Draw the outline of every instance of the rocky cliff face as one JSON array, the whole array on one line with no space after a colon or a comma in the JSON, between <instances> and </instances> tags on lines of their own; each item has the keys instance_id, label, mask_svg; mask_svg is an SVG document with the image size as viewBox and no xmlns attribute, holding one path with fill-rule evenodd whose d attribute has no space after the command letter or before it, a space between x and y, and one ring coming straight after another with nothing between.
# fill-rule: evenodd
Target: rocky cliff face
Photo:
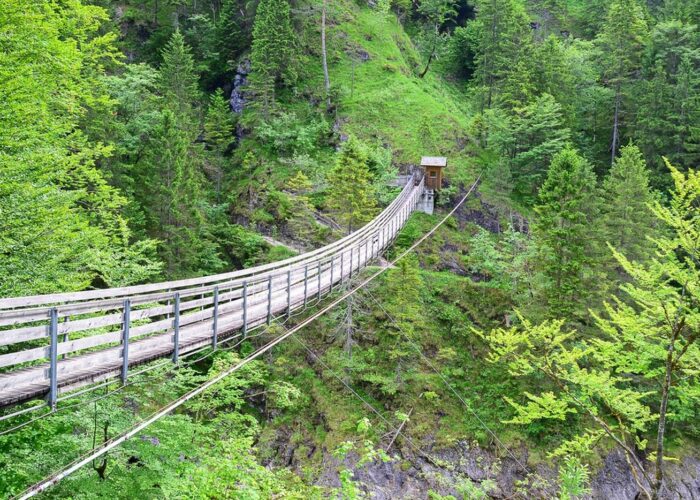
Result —
<instances>
[{"instance_id":1,"label":"rocky cliff face","mask_svg":"<svg viewBox=\"0 0 700 500\"><path fill-rule=\"evenodd\" d=\"M525 498L550 499L556 494L557 471L544 464L535 466L528 464L528 451L524 449L511 450L513 455L499 456L492 452L466 442L461 442L450 448L430 451L430 459L416 455L408 446L391 452L392 459L387 462L376 461L357 467L359 457L351 455L342 463L329 453L324 453L317 484L330 487L339 487L338 470L348 468L352 469L359 488L375 500L410 499L426 499L431 491L456 498L489 498L502 499ZM582 498L606 500L634 500L642 498L622 451L614 450L606 456L601 469L592 474L589 495ZM661 498L667 500L700 500L700 456L689 456L680 461L668 463L666 472L667 480ZM301 471L309 456L297 456L295 446L281 438L277 443L277 464ZM530 474L522 468L522 464L527 464ZM489 492L483 497L479 491Z\"/></svg>"},{"instance_id":2,"label":"rocky cliff face","mask_svg":"<svg viewBox=\"0 0 700 500\"><path fill-rule=\"evenodd\" d=\"M230 100L230 106L232 111L237 114L242 113L246 102L244 94L244 88L247 84L247 79L250 72L250 61L247 59L238 64L232 85L232 90Z\"/></svg>"}]
</instances>

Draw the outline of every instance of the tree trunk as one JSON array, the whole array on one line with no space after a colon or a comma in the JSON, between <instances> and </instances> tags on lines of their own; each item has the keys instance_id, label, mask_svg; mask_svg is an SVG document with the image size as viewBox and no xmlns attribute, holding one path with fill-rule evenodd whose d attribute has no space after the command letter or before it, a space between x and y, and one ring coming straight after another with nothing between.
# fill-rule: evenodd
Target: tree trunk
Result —
<instances>
[{"instance_id":1,"label":"tree trunk","mask_svg":"<svg viewBox=\"0 0 700 500\"><path fill-rule=\"evenodd\" d=\"M652 486L652 500L658 499L663 481L663 464L664 442L667 413L667 408L673 372L675 342L678 334L675 332L667 351L666 368L665 375L662 387L662 394L659 415L659 422L657 434L656 453L656 461L655 482Z\"/></svg>"},{"instance_id":2,"label":"tree trunk","mask_svg":"<svg viewBox=\"0 0 700 500\"><path fill-rule=\"evenodd\" d=\"M618 82L616 89L615 104L614 118L613 129L613 134L611 148L611 164L614 163L617 153L618 146L619 142L619 116L621 100L621 86Z\"/></svg>"},{"instance_id":3,"label":"tree trunk","mask_svg":"<svg viewBox=\"0 0 700 500\"><path fill-rule=\"evenodd\" d=\"M423 71L420 73L419 78L423 78L427 73L429 69L429 67L434 56L434 50L430 55L428 59L427 63Z\"/></svg>"},{"instance_id":4,"label":"tree trunk","mask_svg":"<svg viewBox=\"0 0 700 500\"><path fill-rule=\"evenodd\" d=\"M327 111L330 111L331 107L330 83L327 60L326 35L326 22L327 0L324 0L322 5L321 28L322 63L323 67Z\"/></svg>"}]
</instances>

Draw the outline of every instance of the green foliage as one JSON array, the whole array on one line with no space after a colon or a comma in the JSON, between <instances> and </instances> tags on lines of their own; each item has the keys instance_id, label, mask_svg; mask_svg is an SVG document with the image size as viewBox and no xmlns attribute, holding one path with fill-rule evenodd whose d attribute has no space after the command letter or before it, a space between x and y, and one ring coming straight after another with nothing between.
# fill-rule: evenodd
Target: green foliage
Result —
<instances>
[{"instance_id":1,"label":"green foliage","mask_svg":"<svg viewBox=\"0 0 700 500\"><path fill-rule=\"evenodd\" d=\"M351 137L343 145L337 156L335 165L328 178L330 195L328 199L328 206L342 225L347 227L348 233L360 227L373 218L376 212L376 204L370 171L368 165L368 154L366 148L355 137Z\"/></svg>"},{"instance_id":2,"label":"green foliage","mask_svg":"<svg viewBox=\"0 0 700 500\"><path fill-rule=\"evenodd\" d=\"M652 198L649 186L648 169L640 151L636 146L630 144L622 148L620 156L615 162L603 182L603 223L606 241L629 259L635 261L644 261L651 257L654 222L651 210Z\"/></svg>"},{"instance_id":3,"label":"green foliage","mask_svg":"<svg viewBox=\"0 0 700 500\"><path fill-rule=\"evenodd\" d=\"M182 124L192 125L187 121L195 119L194 108L200 98L198 87L198 76L195 71L194 64L194 59L191 53L191 49L186 45L183 35L177 30L164 48L162 54L163 61L159 70L160 87L168 105L178 117Z\"/></svg>"},{"instance_id":4,"label":"green foliage","mask_svg":"<svg viewBox=\"0 0 700 500\"><path fill-rule=\"evenodd\" d=\"M525 394L530 400L527 405L511 402L518 411L513 423L526 424L546 418L566 418L568 412L585 412L599 430L624 450L638 474L646 474L642 464L635 458L633 448L647 446L646 436L653 436L656 444L652 456L656 461L657 470L662 470L666 436L666 419L678 418L667 413L668 401L680 397L687 386L671 388L675 379L696 378L700 349L697 332L700 324L700 311L697 288L694 284L699 282L697 242L700 238L700 216L697 203L700 196L700 176L692 170L686 176L670 166L676 187L669 207L655 202L653 213L669 233L655 239L656 257L644 264L631 261L618 252L613 251L618 262L633 281L620 287L632 303L616 299L605 307L605 315L592 314L599 334L584 340L574 332L561 329L565 321L549 321L536 325L521 317L522 328L498 329L485 336L491 347L490 361L505 362L513 375L534 377L542 373L556 388L536 396ZM570 452L583 453L603 434L587 431L582 438L565 443L554 455ZM661 474L651 486L650 497L660 486ZM697 411L698 401L689 404Z\"/></svg>"},{"instance_id":5,"label":"green foliage","mask_svg":"<svg viewBox=\"0 0 700 500\"><path fill-rule=\"evenodd\" d=\"M328 123L324 119L314 120L307 124L294 113L281 112L262 122L257 128L257 134L260 139L271 146L273 151L278 154L284 156L312 155L318 153L320 148L324 145L323 140L328 136L329 130Z\"/></svg>"},{"instance_id":6,"label":"green foliage","mask_svg":"<svg viewBox=\"0 0 700 500\"><path fill-rule=\"evenodd\" d=\"M590 489L586 486L589 482L589 473L588 468L585 464L581 464L578 460L569 456L559 470L559 483L560 487L559 500L572 500L581 497L590 493Z\"/></svg>"},{"instance_id":7,"label":"green foliage","mask_svg":"<svg viewBox=\"0 0 700 500\"><path fill-rule=\"evenodd\" d=\"M251 85L266 111L274 99L275 89L280 83L292 84L296 78L295 68L296 36L292 28L290 14L290 8L288 0L261 0L256 11L252 32L253 37L250 56L252 68Z\"/></svg>"},{"instance_id":8,"label":"green foliage","mask_svg":"<svg viewBox=\"0 0 700 500\"><path fill-rule=\"evenodd\" d=\"M80 129L81 120L88 110L108 114L112 104L100 82L106 66L115 64L118 58L114 44L115 34L100 32L108 16L100 7L84 6L75 1L49 7L7 0L0 11L0 29L6 33L0 57L1 99L5 104L0 123L0 271L0 295L22 295L84 289L95 284L124 285L149 279L159 272L159 266L153 255L153 243L148 241L132 246L132 233L122 212L128 201L107 182L97 164L112 153L111 147L91 140Z\"/></svg>"},{"instance_id":9,"label":"green foliage","mask_svg":"<svg viewBox=\"0 0 700 500\"><path fill-rule=\"evenodd\" d=\"M599 235L595 233L594 224L600 209L596 177L590 164L573 149L565 149L554 158L545 181L539 194L539 203L535 208L538 218L533 229L538 249L540 269L546 280L541 291L547 307L547 316L575 319L583 316L600 283L596 283L595 260L598 255L600 242Z\"/></svg>"},{"instance_id":10,"label":"green foliage","mask_svg":"<svg viewBox=\"0 0 700 500\"><path fill-rule=\"evenodd\" d=\"M490 108L497 102L503 89L507 86L511 92L518 88L523 88L529 85L529 72L527 71L525 58L529 47L529 20L521 0L479 0L476 4L477 17L475 30L478 35L478 41L476 49L476 76L480 90L480 109Z\"/></svg>"}]
</instances>

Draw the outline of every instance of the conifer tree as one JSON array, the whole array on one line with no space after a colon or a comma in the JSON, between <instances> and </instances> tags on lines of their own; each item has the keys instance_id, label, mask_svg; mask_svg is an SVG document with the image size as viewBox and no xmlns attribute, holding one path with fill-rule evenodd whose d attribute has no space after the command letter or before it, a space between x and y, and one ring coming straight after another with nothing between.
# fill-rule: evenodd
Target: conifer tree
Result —
<instances>
[{"instance_id":1,"label":"conifer tree","mask_svg":"<svg viewBox=\"0 0 700 500\"><path fill-rule=\"evenodd\" d=\"M166 264L168 276L183 277L199 272L214 272L222 269L223 263L219 257L216 245L212 242L208 231L204 209L207 203L201 171L201 156L193 148L189 132L180 126L180 122L172 110L165 110L144 159L145 175L140 198L146 207L149 215L149 232L161 241L160 253Z\"/></svg>"},{"instance_id":2,"label":"conifer tree","mask_svg":"<svg viewBox=\"0 0 700 500\"><path fill-rule=\"evenodd\" d=\"M293 232L298 239L304 240L310 237L314 226L312 211L312 206L308 195L311 193L313 186L308 177L300 170L287 182L287 190L292 196L292 211L290 225Z\"/></svg>"},{"instance_id":3,"label":"conifer tree","mask_svg":"<svg viewBox=\"0 0 700 500\"><path fill-rule=\"evenodd\" d=\"M647 66L644 72L645 79L634 93L637 103L634 137L656 173L655 185L668 180L666 168L661 156L667 157L679 167L692 167L700 161L700 74L697 70L700 65L700 48L697 42L700 36L697 26L676 20L658 22L651 34L651 42L648 49Z\"/></svg>"},{"instance_id":4,"label":"conifer tree","mask_svg":"<svg viewBox=\"0 0 700 500\"><path fill-rule=\"evenodd\" d=\"M585 314L588 302L597 287L591 272L599 248L594 226L599 208L599 201L596 184L596 177L589 162L582 158L573 148L567 148L555 156L549 169L547 177L539 194L539 203L536 207L537 218L533 229L540 256L541 271L545 279L543 298L546 303L549 317L576 319Z\"/></svg>"},{"instance_id":5,"label":"conifer tree","mask_svg":"<svg viewBox=\"0 0 700 500\"><path fill-rule=\"evenodd\" d=\"M219 54L220 62L224 68L231 70L235 68L235 60L248 48L251 27L247 11L248 2L241 0L223 0L219 17L216 24L216 48Z\"/></svg>"},{"instance_id":6,"label":"conifer tree","mask_svg":"<svg viewBox=\"0 0 700 500\"><path fill-rule=\"evenodd\" d=\"M585 413L595 426L564 442L549 455L557 458L570 454L593 455L593 446L605 435L625 453L638 487L644 497L650 500L661 498L667 460L668 421L675 408L681 412L674 414L676 430L697 421L695 411L686 412L688 407L697 407L698 361L700 357L700 288L699 252L700 230L700 175L692 170L684 174L670 166L675 187L669 204L653 203L652 212L664 229L654 243L656 256L645 263L634 262L620 252L613 252L616 260L633 280L620 288L628 300L624 302L616 298L605 306L605 314L594 315L597 331L594 338L586 338L564 328L564 319L535 324L521 316L521 326L510 330L498 329L483 335L491 346L490 362L507 362L511 374L518 376L535 376L541 386L541 374L552 384L535 394L526 393L527 402L522 403L507 399L516 412L510 423L525 425L549 419L566 420L569 414ZM647 456L654 465L653 471L639 457L639 451L648 452ZM628 147L624 153L631 161L638 157L638 153Z\"/></svg>"},{"instance_id":7,"label":"conifer tree","mask_svg":"<svg viewBox=\"0 0 700 500\"><path fill-rule=\"evenodd\" d=\"M160 70L160 85L168 106L175 111L182 123L192 126L190 122L194 116L194 109L200 97L198 86L198 77L195 71L194 60L190 49L186 44L183 36L179 31L175 31L166 45L162 52L163 61Z\"/></svg>"},{"instance_id":8,"label":"conifer tree","mask_svg":"<svg viewBox=\"0 0 700 500\"><path fill-rule=\"evenodd\" d=\"M208 147L207 156L207 164L208 170L215 184L216 199L219 200L222 181L224 174L225 159L224 156L233 139L233 116L228 102L225 98L222 89L217 89L209 98L209 103L204 123L204 138Z\"/></svg>"},{"instance_id":9,"label":"conifer tree","mask_svg":"<svg viewBox=\"0 0 700 500\"><path fill-rule=\"evenodd\" d=\"M535 190L541 183L542 179L545 175L547 166L555 155L564 148L570 137L570 131L565 125L561 107L550 94L544 94L526 106L515 109L515 115L512 121L512 142L509 147L512 164L511 168L516 184L517 191L526 198L532 197Z\"/></svg>"},{"instance_id":10,"label":"conifer tree","mask_svg":"<svg viewBox=\"0 0 700 500\"><path fill-rule=\"evenodd\" d=\"M376 212L376 203L371 176L368 166L368 155L366 149L359 140L352 136L343 145L337 156L336 163L329 175L329 193L328 206L335 214L340 223L346 227L351 232L372 219Z\"/></svg>"},{"instance_id":11,"label":"conifer tree","mask_svg":"<svg viewBox=\"0 0 700 500\"><path fill-rule=\"evenodd\" d=\"M477 17L474 30L479 35L475 59L476 69L476 75L485 94L482 103L482 108L491 108L503 84L512 73L513 68L517 66L530 43L529 19L523 5L520 0L479 0L476 4ZM516 88L517 84L513 82L510 88ZM521 71L520 77L529 72Z\"/></svg>"},{"instance_id":12,"label":"conifer tree","mask_svg":"<svg viewBox=\"0 0 700 500\"><path fill-rule=\"evenodd\" d=\"M615 94L611 116L613 129L610 149L613 162L621 142L624 124L627 117L628 107L624 100L631 83L636 77L636 73L641 69L643 50L649 36L649 32L644 11L636 0L613 0L608 10L606 20L598 37L597 42L600 49L603 77L608 86L614 90Z\"/></svg>"},{"instance_id":13,"label":"conifer tree","mask_svg":"<svg viewBox=\"0 0 700 500\"><path fill-rule=\"evenodd\" d=\"M292 83L296 78L294 67L294 62L296 39L291 22L290 6L288 0L261 0L257 8L252 32L253 38L251 49L251 62L252 72L250 82L252 90L259 96L265 109L269 107L274 98L275 87L282 83Z\"/></svg>"},{"instance_id":14,"label":"conifer tree","mask_svg":"<svg viewBox=\"0 0 700 500\"><path fill-rule=\"evenodd\" d=\"M385 309L392 319L387 325L387 332L389 336L388 357L395 363L396 379L397 386L403 383L404 374L407 370L407 365L417 354L415 349L410 343L418 341L418 336L424 326L423 310L420 293L423 285L419 270L417 259L410 257L399 261L397 268L390 271L387 277L386 291L387 297Z\"/></svg>"},{"instance_id":15,"label":"conifer tree","mask_svg":"<svg viewBox=\"0 0 700 500\"><path fill-rule=\"evenodd\" d=\"M603 215L602 219L606 240L611 246L633 261L644 261L651 256L651 242L647 239L653 234L653 215L650 208L653 201L649 186L648 169L639 148L631 144L624 147L603 182Z\"/></svg>"}]
</instances>

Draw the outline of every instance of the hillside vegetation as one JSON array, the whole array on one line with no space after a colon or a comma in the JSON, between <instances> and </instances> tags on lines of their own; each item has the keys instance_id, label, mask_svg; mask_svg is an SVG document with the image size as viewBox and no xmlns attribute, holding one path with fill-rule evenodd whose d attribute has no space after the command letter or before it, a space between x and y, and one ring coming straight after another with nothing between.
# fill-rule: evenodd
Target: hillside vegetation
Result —
<instances>
[{"instance_id":1,"label":"hillside vegetation","mask_svg":"<svg viewBox=\"0 0 700 500\"><path fill-rule=\"evenodd\" d=\"M696 0L338 0L0 1L0 297L101 288L207 275L269 262L328 243L370 221L398 192L388 184L397 174L412 171L424 154L446 156L449 163L434 215L414 213L385 258L395 258L438 223L480 176L476 189L435 234L370 285L295 336L99 460L63 480L44 496L80 498L360 498L365 496L435 498L682 498L693 493L700 435L700 177L696 171L700 157L700 3ZM176 366L154 361L151 371L74 398L49 416L16 416L0 423L0 496L14 495L229 367L322 305L314 302L299 315L257 331L241 343L194 357Z\"/></svg>"}]
</instances>

